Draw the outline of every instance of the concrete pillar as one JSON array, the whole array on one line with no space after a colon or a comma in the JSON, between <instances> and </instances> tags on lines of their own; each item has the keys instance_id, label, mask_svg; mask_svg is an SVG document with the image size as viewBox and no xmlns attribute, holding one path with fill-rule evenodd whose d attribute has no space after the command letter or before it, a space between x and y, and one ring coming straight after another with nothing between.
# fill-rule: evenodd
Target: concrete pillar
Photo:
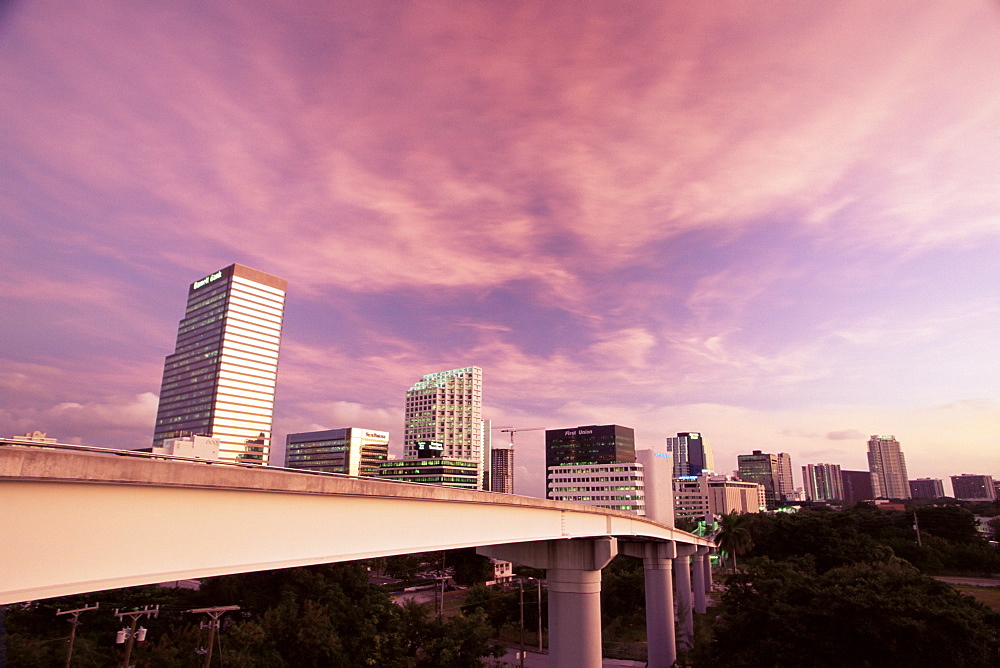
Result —
<instances>
[{"instance_id":1,"label":"concrete pillar","mask_svg":"<svg viewBox=\"0 0 1000 668\"><path fill-rule=\"evenodd\" d=\"M617 540L611 536L603 538L541 541L480 547L476 552L487 556L545 570L549 594L549 665L555 668L601 668L602 661L600 597L601 571L617 553Z\"/></svg>"},{"instance_id":2,"label":"concrete pillar","mask_svg":"<svg viewBox=\"0 0 1000 668\"><path fill-rule=\"evenodd\" d=\"M691 573L691 556L696 552L696 546L685 544L677 544L677 556L674 562L675 588L677 613L679 630L678 645L679 650L686 651L693 647L693 603Z\"/></svg>"},{"instance_id":3,"label":"concrete pillar","mask_svg":"<svg viewBox=\"0 0 1000 668\"><path fill-rule=\"evenodd\" d=\"M708 548L704 546L698 546L695 555L692 556L692 583L694 599L694 612L704 615L707 611L707 603L704 564L708 554Z\"/></svg>"},{"instance_id":4,"label":"concrete pillar","mask_svg":"<svg viewBox=\"0 0 1000 668\"><path fill-rule=\"evenodd\" d=\"M620 545L622 553L643 559L645 590L648 651L647 668L670 668L676 662L677 654L672 577L673 560L676 556L676 549L673 541L664 543L624 543Z\"/></svg>"},{"instance_id":5,"label":"concrete pillar","mask_svg":"<svg viewBox=\"0 0 1000 668\"><path fill-rule=\"evenodd\" d=\"M705 576L706 592L712 592L713 581L712 566L711 555L714 551L714 548L709 548L709 553L706 557L704 562Z\"/></svg>"}]
</instances>

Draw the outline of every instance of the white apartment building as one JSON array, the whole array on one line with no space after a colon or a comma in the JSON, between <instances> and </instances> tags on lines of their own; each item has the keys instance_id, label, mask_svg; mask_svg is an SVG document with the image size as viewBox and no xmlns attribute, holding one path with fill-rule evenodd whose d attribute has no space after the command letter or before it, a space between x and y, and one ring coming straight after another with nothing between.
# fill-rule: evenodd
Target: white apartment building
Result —
<instances>
[{"instance_id":1,"label":"white apartment building","mask_svg":"<svg viewBox=\"0 0 1000 668\"><path fill-rule=\"evenodd\" d=\"M417 442L440 442L444 447L441 457L477 462L480 479L483 480L488 467L486 450L488 441L482 416L482 369L473 366L425 375L407 391L405 408L404 459L417 459Z\"/></svg>"},{"instance_id":2,"label":"white apartment building","mask_svg":"<svg viewBox=\"0 0 1000 668\"><path fill-rule=\"evenodd\" d=\"M638 450L636 454L637 461L605 464L569 464L548 467L548 499L575 502L598 507L635 513L670 526L674 526L672 480L673 464L669 456L649 450Z\"/></svg>"}]
</instances>

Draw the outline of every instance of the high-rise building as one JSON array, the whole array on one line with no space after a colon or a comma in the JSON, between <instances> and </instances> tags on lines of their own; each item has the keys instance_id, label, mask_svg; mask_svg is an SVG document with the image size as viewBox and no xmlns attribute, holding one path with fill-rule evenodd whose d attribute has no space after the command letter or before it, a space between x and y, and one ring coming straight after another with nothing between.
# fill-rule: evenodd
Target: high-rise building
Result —
<instances>
[{"instance_id":1,"label":"high-rise building","mask_svg":"<svg viewBox=\"0 0 1000 668\"><path fill-rule=\"evenodd\" d=\"M546 430L546 498L575 502L644 515L668 525L673 525L673 506L671 482L673 471L672 459L666 453L649 451L636 452L634 430L620 425L587 425L573 428Z\"/></svg>"},{"instance_id":2,"label":"high-rise building","mask_svg":"<svg viewBox=\"0 0 1000 668\"><path fill-rule=\"evenodd\" d=\"M667 452L672 455L674 468L674 477L695 475L700 475L706 472L713 472L715 467L712 449L707 439L700 432L680 432L674 437L666 437Z\"/></svg>"},{"instance_id":3,"label":"high-rise building","mask_svg":"<svg viewBox=\"0 0 1000 668\"><path fill-rule=\"evenodd\" d=\"M389 432L352 427L338 429L288 434L286 438L285 467L292 468L367 477L378 477L380 462L388 460Z\"/></svg>"},{"instance_id":4,"label":"high-rise building","mask_svg":"<svg viewBox=\"0 0 1000 668\"><path fill-rule=\"evenodd\" d=\"M405 412L404 459L408 460L417 458L417 443L421 441L434 441L443 444L443 458L476 462L482 489L487 469L485 425L482 416L482 369L478 367L466 367L449 371L427 374L407 391Z\"/></svg>"},{"instance_id":5,"label":"high-rise building","mask_svg":"<svg viewBox=\"0 0 1000 668\"><path fill-rule=\"evenodd\" d=\"M288 281L239 264L233 264L193 282L189 287L185 314L179 325L175 351L166 357L153 439L153 447L162 447L167 439L192 436L207 436L219 439L219 459L265 465L269 460L274 399L285 294Z\"/></svg>"},{"instance_id":6,"label":"high-rise building","mask_svg":"<svg viewBox=\"0 0 1000 668\"><path fill-rule=\"evenodd\" d=\"M823 501L844 500L844 494L841 467L836 464L818 463L820 464L809 464L802 467L803 479L808 499L814 501Z\"/></svg>"},{"instance_id":7,"label":"high-rise building","mask_svg":"<svg viewBox=\"0 0 1000 668\"><path fill-rule=\"evenodd\" d=\"M779 452L777 455L778 499L789 501L796 500L791 457L789 453Z\"/></svg>"},{"instance_id":8,"label":"high-rise building","mask_svg":"<svg viewBox=\"0 0 1000 668\"><path fill-rule=\"evenodd\" d=\"M986 501L996 499L996 493L992 476L986 475L964 474L950 476L953 488L953 497L959 500L967 500Z\"/></svg>"},{"instance_id":9,"label":"high-rise building","mask_svg":"<svg viewBox=\"0 0 1000 668\"><path fill-rule=\"evenodd\" d=\"M513 448L494 448L491 452L491 460L490 475L491 491L502 493L513 494L514 470L514 452Z\"/></svg>"},{"instance_id":10,"label":"high-rise building","mask_svg":"<svg viewBox=\"0 0 1000 668\"><path fill-rule=\"evenodd\" d=\"M921 478L908 481L911 497L915 499L920 498L935 499L945 497L942 479L937 478Z\"/></svg>"},{"instance_id":11,"label":"high-rise building","mask_svg":"<svg viewBox=\"0 0 1000 668\"><path fill-rule=\"evenodd\" d=\"M630 463L636 461L634 429L617 425L591 425L565 429L546 430L546 467L570 464L593 464Z\"/></svg>"},{"instance_id":12,"label":"high-rise building","mask_svg":"<svg viewBox=\"0 0 1000 668\"><path fill-rule=\"evenodd\" d=\"M790 469L791 463L790 456L786 453L773 454L763 453L759 450L755 450L749 455L738 455L738 476L742 480L761 484L764 488L768 508L773 509L777 507L777 502L788 499L793 488L790 482Z\"/></svg>"},{"instance_id":13,"label":"high-rise building","mask_svg":"<svg viewBox=\"0 0 1000 668\"><path fill-rule=\"evenodd\" d=\"M892 435L886 436L872 435L868 442L868 453L869 469L877 478L880 498L897 499L910 499L910 493L905 460L898 441Z\"/></svg>"},{"instance_id":14,"label":"high-rise building","mask_svg":"<svg viewBox=\"0 0 1000 668\"><path fill-rule=\"evenodd\" d=\"M844 494L843 501L853 503L864 501L871 501L875 499L879 496L876 476L868 471L860 471L842 470L841 475L842 485Z\"/></svg>"}]
</instances>

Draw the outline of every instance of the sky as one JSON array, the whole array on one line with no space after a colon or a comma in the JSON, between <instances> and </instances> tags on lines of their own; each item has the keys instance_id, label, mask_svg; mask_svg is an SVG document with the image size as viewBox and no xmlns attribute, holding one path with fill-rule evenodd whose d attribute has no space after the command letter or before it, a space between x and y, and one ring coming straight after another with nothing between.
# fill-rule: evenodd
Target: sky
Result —
<instances>
[{"instance_id":1,"label":"sky","mask_svg":"<svg viewBox=\"0 0 1000 668\"><path fill-rule=\"evenodd\" d=\"M962 473L1000 474L1000 2L574 2L467 1L70 3L40 0L0 6L0 436L40 430L67 443L129 448L149 446L165 355L171 354L189 283L236 261L289 280L275 410L274 441L279 452L286 433L351 426L390 430L393 450L401 453L405 391L426 373L474 365L484 369L484 414L496 426L538 429L614 423L635 428L638 448L663 448L666 436L699 430L712 442L719 471L731 473L741 452L789 452L795 469L820 461L865 470L868 435L893 433L900 441L913 480ZM515 492L543 496L544 430L517 433Z\"/></svg>"}]
</instances>

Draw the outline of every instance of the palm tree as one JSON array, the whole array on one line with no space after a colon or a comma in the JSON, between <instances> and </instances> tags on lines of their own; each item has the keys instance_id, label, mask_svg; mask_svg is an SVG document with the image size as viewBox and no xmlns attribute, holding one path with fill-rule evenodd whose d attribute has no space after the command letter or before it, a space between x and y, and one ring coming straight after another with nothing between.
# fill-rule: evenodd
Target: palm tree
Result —
<instances>
[{"instance_id":1,"label":"palm tree","mask_svg":"<svg viewBox=\"0 0 1000 668\"><path fill-rule=\"evenodd\" d=\"M731 558L732 570L736 572L736 557L749 551L753 546L753 541L749 530L745 527L747 516L738 514L735 510L720 517L720 529L715 540L720 550Z\"/></svg>"}]
</instances>

